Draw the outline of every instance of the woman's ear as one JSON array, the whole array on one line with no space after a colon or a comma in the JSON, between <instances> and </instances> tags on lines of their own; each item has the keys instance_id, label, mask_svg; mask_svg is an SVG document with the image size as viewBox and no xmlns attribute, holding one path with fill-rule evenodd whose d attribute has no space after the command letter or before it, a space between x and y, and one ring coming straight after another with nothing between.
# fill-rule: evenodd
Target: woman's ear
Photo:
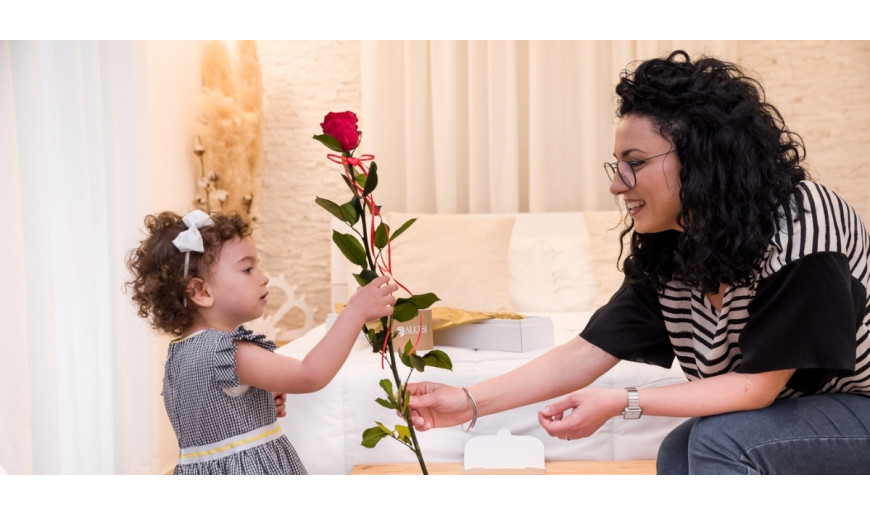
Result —
<instances>
[{"instance_id":1,"label":"woman's ear","mask_svg":"<svg viewBox=\"0 0 870 515\"><path fill-rule=\"evenodd\" d=\"M207 308L212 306L214 300L205 282L200 278L195 278L190 279L187 285L186 292L190 300L197 306L201 308Z\"/></svg>"}]
</instances>

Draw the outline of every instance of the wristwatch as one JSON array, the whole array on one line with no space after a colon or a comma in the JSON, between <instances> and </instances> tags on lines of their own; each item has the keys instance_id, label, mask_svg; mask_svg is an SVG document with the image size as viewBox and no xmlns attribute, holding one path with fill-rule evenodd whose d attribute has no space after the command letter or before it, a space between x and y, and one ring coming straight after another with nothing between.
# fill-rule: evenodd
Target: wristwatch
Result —
<instances>
[{"instance_id":1,"label":"wristwatch","mask_svg":"<svg viewBox=\"0 0 870 515\"><path fill-rule=\"evenodd\" d=\"M623 412L624 419L637 419L641 418L642 410L639 405L639 397L637 388L633 387L626 388L628 399L628 405Z\"/></svg>"}]
</instances>

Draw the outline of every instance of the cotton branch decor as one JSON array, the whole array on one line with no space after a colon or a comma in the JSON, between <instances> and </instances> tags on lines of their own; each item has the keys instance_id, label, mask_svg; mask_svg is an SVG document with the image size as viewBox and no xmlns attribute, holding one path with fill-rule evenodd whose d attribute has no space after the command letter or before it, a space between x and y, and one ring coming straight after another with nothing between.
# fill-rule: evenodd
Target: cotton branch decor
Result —
<instances>
[{"instance_id":1,"label":"cotton branch decor","mask_svg":"<svg viewBox=\"0 0 870 515\"><path fill-rule=\"evenodd\" d=\"M223 42L213 41L204 44L202 63L202 90L199 103L199 116L193 128L195 163L199 172L195 202L197 207L206 211L236 211L256 222L256 203L259 187L259 169L262 146L261 128L262 112L262 78L256 43L252 41L239 41L232 56Z\"/></svg>"}]
</instances>

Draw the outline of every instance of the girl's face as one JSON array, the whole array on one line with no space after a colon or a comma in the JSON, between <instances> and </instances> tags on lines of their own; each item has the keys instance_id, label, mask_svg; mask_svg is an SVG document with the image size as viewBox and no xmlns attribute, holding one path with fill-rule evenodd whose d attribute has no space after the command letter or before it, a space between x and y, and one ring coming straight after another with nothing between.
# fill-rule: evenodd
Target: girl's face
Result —
<instances>
[{"instance_id":1,"label":"girl's face","mask_svg":"<svg viewBox=\"0 0 870 515\"><path fill-rule=\"evenodd\" d=\"M211 323L223 326L217 328L231 331L241 324L262 317L266 303L268 278L258 267L258 259L255 244L249 236L225 242L216 262L212 266L205 282L213 296L212 312L214 317Z\"/></svg>"},{"instance_id":2,"label":"girl's face","mask_svg":"<svg viewBox=\"0 0 870 515\"><path fill-rule=\"evenodd\" d=\"M619 176L615 173L610 185L610 192L615 196L622 195L624 203L634 222L634 229L639 233L654 233L669 230L682 230L678 222L681 205L679 173L681 165L673 144L662 136L649 118L635 115L627 115L620 120L615 133L615 148L614 155L617 160L630 163L635 173L636 181L634 187L628 187Z\"/></svg>"}]
</instances>

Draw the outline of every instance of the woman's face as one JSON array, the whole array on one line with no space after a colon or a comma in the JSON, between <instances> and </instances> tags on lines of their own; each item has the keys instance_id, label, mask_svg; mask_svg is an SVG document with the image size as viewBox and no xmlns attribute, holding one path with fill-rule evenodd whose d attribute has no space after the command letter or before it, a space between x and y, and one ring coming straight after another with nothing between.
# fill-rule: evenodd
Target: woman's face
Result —
<instances>
[{"instance_id":1,"label":"woman's face","mask_svg":"<svg viewBox=\"0 0 870 515\"><path fill-rule=\"evenodd\" d=\"M639 233L655 233L670 230L683 230L678 222L681 205L679 173L681 165L675 148L671 142L663 137L649 118L635 115L626 115L620 121L616 129L614 155L617 160L630 163L635 173L636 181L634 187L628 187L616 173L611 181L610 192L616 196L622 195L624 203L634 222L634 229Z\"/></svg>"}]
</instances>

